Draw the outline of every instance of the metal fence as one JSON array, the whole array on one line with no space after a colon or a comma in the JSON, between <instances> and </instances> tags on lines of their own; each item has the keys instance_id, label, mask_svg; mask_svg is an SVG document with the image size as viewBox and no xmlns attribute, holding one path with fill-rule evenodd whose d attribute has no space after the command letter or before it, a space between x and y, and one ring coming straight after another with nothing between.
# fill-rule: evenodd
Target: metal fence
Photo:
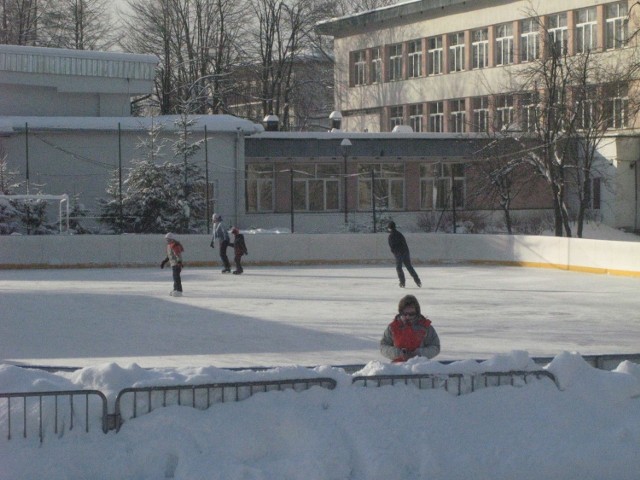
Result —
<instances>
[{"instance_id":1,"label":"metal fence","mask_svg":"<svg viewBox=\"0 0 640 480\"><path fill-rule=\"evenodd\" d=\"M317 386L333 390L337 383L333 378L319 378L258 381L236 382L190 385L156 386L123 389L117 396L115 407L115 415L111 423L113 428L118 431L124 421L149 413L156 408L177 405L190 406L194 408L205 409L216 403L235 402L247 399L257 393L291 389L298 392Z\"/></svg>"},{"instance_id":2,"label":"metal fence","mask_svg":"<svg viewBox=\"0 0 640 480\"><path fill-rule=\"evenodd\" d=\"M515 386L528 384L529 380L533 379L550 378L557 387L555 376L546 370L536 370L534 371L522 371L488 372L472 374L463 374L453 373L390 375L357 376L352 379L352 384L358 384L366 387L370 386L379 387L387 385L414 385L420 389L443 389L448 392L458 395L474 392L482 388L506 385Z\"/></svg>"},{"instance_id":3,"label":"metal fence","mask_svg":"<svg viewBox=\"0 0 640 480\"><path fill-rule=\"evenodd\" d=\"M105 396L102 392L95 390L75 390L73 391L59 391L0 393L0 401L4 400L6 404L6 431L7 439L11 440L16 434L21 434L23 438L36 435L42 443L46 435L60 436L66 431L71 431L79 425L88 434L91 425L98 425L105 434L107 430L107 401Z\"/></svg>"},{"instance_id":4,"label":"metal fence","mask_svg":"<svg viewBox=\"0 0 640 480\"><path fill-rule=\"evenodd\" d=\"M92 427L98 427L105 433L111 430L119 431L124 422L166 406L187 406L204 410L215 404L245 400L258 393L289 390L298 392L307 390L315 386L331 390L336 389L337 381L327 377L307 378L186 385L153 386L122 389L116 396L114 414L109 414L106 396L98 390L88 390L0 393L0 421L6 422L6 437L9 441L19 435L25 438L37 436L41 443L47 437L58 437L69 431L77 430L89 432ZM522 386L533 380L549 379L557 386L554 375L546 370L523 371L489 372L471 374L452 373L357 376L352 378L352 385L380 387L386 385L414 385L421 389L442 389L457 396L484 388L503 385Z\"/></svg>"}]
</instances>

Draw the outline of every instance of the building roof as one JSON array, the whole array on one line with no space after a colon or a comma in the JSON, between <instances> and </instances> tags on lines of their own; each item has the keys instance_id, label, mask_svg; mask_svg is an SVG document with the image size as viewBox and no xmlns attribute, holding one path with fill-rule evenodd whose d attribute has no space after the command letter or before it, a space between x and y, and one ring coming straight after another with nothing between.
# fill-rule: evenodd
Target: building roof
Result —
<instances>
[{"instance_id":1,"label":"building roof","mask_svg":"<svg viewBox=\"0 0 640 480\"><path fill-rule=\"evenodd\" d=\"M58 131L99 130L110 131L117 130L119 126L123 131L139 131L148 129L154 124L170 131L179 128L176 123L180 118L179 114L153 117L56 117L0 116L0 134L8 134L25 130L27 125L29 129ZM251 121L228 115L194 115L189 118L195 121L194 128L201 128L205 125L210 132L239 132L246 135L251 135L264 131L264 127Z\"/></svg>"},{"instance_id":2,"label":"building roof","mask_svg":"<svg viewBox=\"0 0 640 480\"><path fill-rule=\"evenodd\" d=\"M135 80L153 80L155 76L155 69L158 63L158 58L153 55L135 54L116 52L93 51L8 45L0 45L0 72L43 74L117 78Z\"/></svg>"},{"instance_id":3,"label":"building roof","mask_svg":"<svg viewBox=\"0 0 640 480\"><path fill-rule=\"evenodd\" d=\"M437 12L439 15L452 13L447 9L461 6L468 8L470 2L466 0L414 0L393 5L319 22L316 26L317 33L337 37L349 36L355 30L374 24L392 23L416 20L416 16L426 16Z\"/></svg>"}]
</instances>

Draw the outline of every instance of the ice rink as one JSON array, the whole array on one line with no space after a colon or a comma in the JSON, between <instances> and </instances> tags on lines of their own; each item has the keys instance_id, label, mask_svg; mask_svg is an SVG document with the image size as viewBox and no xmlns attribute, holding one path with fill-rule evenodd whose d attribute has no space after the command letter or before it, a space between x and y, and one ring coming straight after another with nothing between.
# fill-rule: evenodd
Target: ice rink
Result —
<instances>
[{"instance_id":1,"label":"ice rink","mask_svg":"<svg viewBox=\"0 0 640 480\"><path fill-rule=\"evenodd\" d=\"M248 267L242 276L221 274L218 268L186 268L183 272L184 297L169 297L172 284L170 269L122 269L0 270L0 360L5 363L84 367L112 361L123 365L135 362L143 367L217 366L226 367L363 364L373 360L383 360L377 348L382 333L396 312L399 299L405 294L417 295L425 315L432 320L442 342L442 352L437 360L480 358L521 349L533 356L554 356L566 350L586 355L633 353L640 352L640 279L534 268L451 266L416 266L424 286L417 288L408 276L407 288L399 289L394 266L270 267Z\"/></svg>"}]
</instances>

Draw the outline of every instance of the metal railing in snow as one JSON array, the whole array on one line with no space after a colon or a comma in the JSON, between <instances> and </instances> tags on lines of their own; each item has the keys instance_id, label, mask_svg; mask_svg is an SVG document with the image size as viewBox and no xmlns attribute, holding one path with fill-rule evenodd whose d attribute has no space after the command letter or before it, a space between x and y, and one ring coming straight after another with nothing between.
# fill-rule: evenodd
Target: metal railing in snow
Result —
<instances>
[{"instance_id":1,"label":"metal railing in snow","mask_svg":"<svg viewBox=\"0 0 640 480\"><path fill-rule=\"evenodd\" d=\"M457 395L474 392L479 389L495 386L527 384L529 378L550 378L557 387L555 376L546 370L536 370L534 371L522 371L488 372L468 374L450 373L387 375L355 376L352 380L352 384L360 384L365 387L370 386L379 387L387 385L414 385L421 389L443 389L449 393L453 392Z\"/></svg>"},{"instance_id":2,"label":"metal railing in snow","mask_svg":"<svg viewBox=\"0 0 640 480\"><path fill-rule=\"evenodd\" d=\"M93 422L99 424L103 432L107 433L107 401L105 396L102 392L95 390L74 390L70 391L56 391L0 393L0 401L6 400L6 407L7 439L11 441L14 430L22 433L22 437L26 438L31 434L37 434L41 443L44 439L45 434L52 431L53 435L59 436L67 430L71 431L79 423L84 425L84 430L88 433Z\"/></svg>"},{"instance_id":3,"label":"metal railing in snow","mask_svg":"<svg viewBox=\"0 0 640 480\"><path fill-rule=\"evenodd\" d=\"M190 406L194 408L205 409L216 403L245 400L257 393L288 390L303 391L315 386L332 390L336 387L337 383L333 378L318 378L257 381L235 382L190 385L154 386L124 389L117 394L114 417L110 422L110 428L114 428L118 431L124 421L149 413L156 408L174 405Z\"/></svg>"}]
</instances>

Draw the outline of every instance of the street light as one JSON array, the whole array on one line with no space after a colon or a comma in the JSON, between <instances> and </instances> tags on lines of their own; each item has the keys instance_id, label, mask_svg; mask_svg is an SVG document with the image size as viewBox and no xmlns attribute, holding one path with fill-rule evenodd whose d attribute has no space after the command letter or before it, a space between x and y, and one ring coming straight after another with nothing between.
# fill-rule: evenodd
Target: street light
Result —
<instances>
[{"instance_id":1,"label":"street light","mask_svg":"<svg viewBox=\"0 0 640 480\"><path fill-rule=\"evenodd\" d=\"M348 138L344 138L340 145L343 156L344 162L344 184L343 188L344 192L344 219L345 225L348 224L347 191L347 159L352 143Z\"/></svg>"}]
</instances>

